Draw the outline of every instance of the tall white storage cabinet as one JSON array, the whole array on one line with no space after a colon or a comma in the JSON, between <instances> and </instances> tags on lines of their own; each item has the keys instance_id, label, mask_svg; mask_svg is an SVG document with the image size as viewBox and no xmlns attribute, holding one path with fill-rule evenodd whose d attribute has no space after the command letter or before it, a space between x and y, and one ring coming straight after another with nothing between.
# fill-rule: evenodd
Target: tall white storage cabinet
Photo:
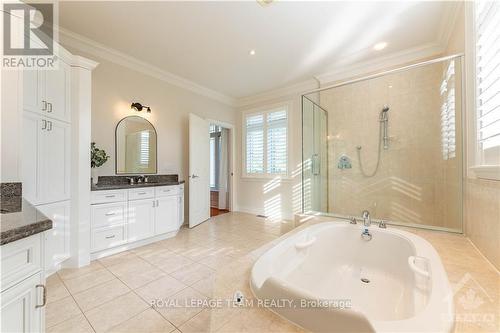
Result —
<instances>
[{"instance_id":1,"label":"tall white storage cabinet","mask_svg":"<svg viewBox=\"0 0 500 333\"><path fill-rule=\"evenodd\" d=\"M26 70L23 74L23 131L22 168L23 196L53 221L53 229L45 232L45 271L51 273L58 269L61 263L70 257L69 233L70 219L71 125L70 99L71 55L61 48L58 70Z\"/></svg>"}]
</instances>

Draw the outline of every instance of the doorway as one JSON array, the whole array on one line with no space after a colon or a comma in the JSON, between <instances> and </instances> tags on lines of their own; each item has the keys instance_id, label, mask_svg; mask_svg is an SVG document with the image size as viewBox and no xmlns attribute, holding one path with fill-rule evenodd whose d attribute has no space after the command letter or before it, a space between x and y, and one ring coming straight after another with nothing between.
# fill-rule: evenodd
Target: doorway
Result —
<instances>
[{"instance_id":1,"label":"doorway","mask_svg":"<svg viewBox=\"0 0 500 333\"><path fill-rule=\"evenodd\" d=\"M229 212L230 173L230 162L229 147L230 143L229 136L229 129L217 124L211 123L209 128L210 140L210 175L209 179L210 191L210 215L211 217L220 215Z\"/></svg>"}]
</instances>

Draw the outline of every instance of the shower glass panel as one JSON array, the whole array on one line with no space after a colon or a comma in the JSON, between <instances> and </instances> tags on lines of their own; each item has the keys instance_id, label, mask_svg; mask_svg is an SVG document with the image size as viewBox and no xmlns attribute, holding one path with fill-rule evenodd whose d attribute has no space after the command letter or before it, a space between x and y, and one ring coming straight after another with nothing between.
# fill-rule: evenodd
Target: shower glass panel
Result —
<instances>
[{"instance_id":1,"label":"shower glass panel","mask_svg":"<svg viewBox=\"0 0 500 333\"><path fill-rule=\"evenodd\" d=\"M328 155L326 136L327 138L327 112L314 102L312 96L309 97L302 96L303 118L303 148L302 152L303 156L303 181L302 183L304 196L303 199L303 211L327 211L328 203Z\"/></svg>"},{"instance_id":2,"label":"shower glass panel","mask_svg":"<svg viewBox=\"0 0 500 333\"><path fill-rule=\"evenodd\" d=\"M462 232L462 171L463 167L462 108L462 56L439 59L326 88L303 96L303 209L306 214L312 212L341 217L354 216L359 217L364 209L368 210L373 218L395 224Z\"/></svg>"}]
</instances>

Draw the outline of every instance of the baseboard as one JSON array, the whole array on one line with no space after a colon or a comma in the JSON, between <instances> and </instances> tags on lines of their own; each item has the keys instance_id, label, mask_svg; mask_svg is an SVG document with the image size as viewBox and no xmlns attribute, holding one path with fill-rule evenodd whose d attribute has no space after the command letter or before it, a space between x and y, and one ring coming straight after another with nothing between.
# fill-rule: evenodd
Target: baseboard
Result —
<instances>
[{"instance_id":1,"label":"baseboard","mask_svg":"<svg viewBox=\"0 0 500 333\"><path fill-rule=\"evenodd\" d=\"M91 253L90 257L91 261L105 257L125 251L150 244L156 242L166 239L171 238L176 236L179 230L159 235L149 238L130 243L119 246L112 248L99 251Z\"/></svg>"}]
</instances>

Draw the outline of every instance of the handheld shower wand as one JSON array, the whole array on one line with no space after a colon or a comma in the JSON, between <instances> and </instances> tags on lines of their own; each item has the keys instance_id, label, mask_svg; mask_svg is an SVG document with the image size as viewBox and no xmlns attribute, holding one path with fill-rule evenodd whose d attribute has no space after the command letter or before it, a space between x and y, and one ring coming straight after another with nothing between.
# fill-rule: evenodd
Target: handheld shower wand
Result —
<instances>
[{"instance_id":1,"label":"handheld shower wand","mask_svg":"<svg viewBox=\"0 0 500 333\"><path fill-rule=\"evenodd\" d=\"M375 175L378 169L380 164L381 154L381 147L383 141L384 150L387 150L389 147L388 124L388 116L387 114L390 109L388 105L384 105L384 106L379 116L379 124L380 122L379 131L378 149L377 162L374 171L368 175L364 170L363 165L361 157L361 152L362 146L356 146L361 173L366 177L371 177Z\"/></svg>"},{"instance_id":2,"label":"handheld shower wand","mask_svg":"<svg viewBox=\"0 0 500 333\"><path fill-rule=\"evenodd\" d=\"M389 109L388 105L384 105L384 106L380 114L380 122L382 123L383 129L383 146L386 151L389 147L388 125L388 117L387 112L388 114Z\"/></svg>"}]
</instances>

